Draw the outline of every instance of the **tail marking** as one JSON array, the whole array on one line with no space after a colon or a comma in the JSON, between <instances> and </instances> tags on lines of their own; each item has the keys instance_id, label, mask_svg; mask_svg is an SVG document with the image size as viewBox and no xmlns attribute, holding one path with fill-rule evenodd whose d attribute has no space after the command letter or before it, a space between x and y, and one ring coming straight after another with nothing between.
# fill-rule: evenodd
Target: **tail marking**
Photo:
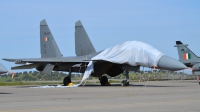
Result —
<instances>
[{"instance_id":1,"label":"tail marking","mask_svg":"<svg viewBox=\"0 0 200 112\"><path fill-rule=\"evenodd\" d=\"M185 61L186 60L191 59L191 54L189 53L184 53L183 57Z\"/></svg>"},{"instance_id":2,"label":"tail marking","mask_svg":"<svg viewBox=\"0 0 200 112\"><path fill-rule=\"evenodd\" d=\"M49 39L48 37L44 37L44 40L45 42L50 40Z\"/></svg>"}]
</instances>

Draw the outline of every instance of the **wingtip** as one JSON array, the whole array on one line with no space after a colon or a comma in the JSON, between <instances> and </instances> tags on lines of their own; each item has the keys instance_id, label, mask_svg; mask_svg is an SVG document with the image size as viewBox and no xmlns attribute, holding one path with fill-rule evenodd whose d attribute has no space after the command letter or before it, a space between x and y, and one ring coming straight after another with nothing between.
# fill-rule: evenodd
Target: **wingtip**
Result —
<instances>
[{"instance_id":1,"label":"wingtip","mask_svg":"<svg viewBox=\"0 0 200 112\"><path fill-rule=\"evenodd\" d=\"M80 20L78 20L75 24L75 26L83 26Z\"/></svg>"},{"instance_id":2,"label":"wingtip","mask_svg":"<svg viewBox=\"0 0 200 112\"><path fill-rule=\"evenodd\" d=\"M2 58L2 60L7 61L9 59L5 58Z\"/></svg>"},{"instance_id":3,"label":"wingtip","mask_svg":"<svg viewBox=\"0 0 200 112\"><path fill-rule=\"evenodd\" d=\"M46 20L44 18L40 23L40 25L47 25Z\"/></svg>"},{"instance_id":4,"label":"wingtip","mask_svg":"<svg viewBox=\"0 0 200 112\"><path fill-rule=\"evenodd\" d=\"M9 59L5 58L2 58L2 60L7 61Z\"/></svg>"}]
</instances>

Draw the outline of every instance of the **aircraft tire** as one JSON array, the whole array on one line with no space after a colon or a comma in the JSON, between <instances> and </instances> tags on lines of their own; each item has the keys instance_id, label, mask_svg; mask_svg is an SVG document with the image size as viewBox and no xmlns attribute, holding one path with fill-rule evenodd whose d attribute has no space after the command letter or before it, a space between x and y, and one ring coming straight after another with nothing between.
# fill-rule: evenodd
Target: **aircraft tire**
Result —
<instances>
[{"instance_id":1,"label":"aircraft tire","mask_svg":"<svg viewBox=\"0 0 200 112\"><path fill-rule=\"evenodd\" d=\"M100 79L100 82L101 86L106 86L106 83L108 83L108 78L106 76L102 76Z\"/></svg>"},{"instance_id":2,"label":"aircraft tire","mask_svg":"<svg viewBox=\"0 0 200 112\"><path fill-rule=\"evenodd\" d=\"M129 86L129 82L127 80L123 80L121 84L121 86Z\"/></svg>"},{"instance_id":3,"label":"aircraft tire","mask_svg":"<svg viewBox=\"0 0 200 112\"><path fill-rule=\"evenodd\" d=\"M71 78L67 76L63 79L63 82L64 86L68 86L69 83L71 83Z\"/></svg>"}]
</instances>

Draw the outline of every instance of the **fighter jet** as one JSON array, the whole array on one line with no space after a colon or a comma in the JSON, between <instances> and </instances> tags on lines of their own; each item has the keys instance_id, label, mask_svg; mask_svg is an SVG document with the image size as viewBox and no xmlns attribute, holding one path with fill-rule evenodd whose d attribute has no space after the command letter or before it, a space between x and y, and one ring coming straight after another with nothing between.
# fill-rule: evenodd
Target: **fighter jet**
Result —
<instances>
[{"instance_id":1,"label":"fighter jet","mask_svg":"<svg viewBox=\"0 0 200 112\"><path fill-rule=\"evenodd\" d=\"M87 34L80 20L75 23L75 50L76 56L67 57L63 57L49 28L45 20L40 21L40 48L41 58L19 59L8 59L6 58L2 59L10 62L14 62L16 64L23 64L20 66L12 67L11 70L18 69L29 69L36 68L37 70L47 74L51 74L52 71L64 71L69 72L69 75L64 78L63 82L64 86L71 84L71 73L73 72L84 73L87 68L88 63L90 62L92 58L98 55L104 51L104 50L97 52L96 51ZM122 73L126 76L126 80L123 80L122 83L123 86L128 86L129 84L129 80L128 82L129 76L128 77L129 71L138 71L140 67L139 63L137 66L132 66L126 63L121 64L119 63L111 62L103 60L93 60L94 62L94 71L90 75L94 77L98 77L102 86L103 86L108 84L108 80L106 76L103 75L106 74L112 77L114 77L121 74ZM172 70L172 71L179 70L186 68L186 66L177 60L168 56L164 55L161 56L158 61L157 68L161 69Z\"/></svg>"},{"instance_id":2,"label":"fighter jet","mask_svg":"<svg viewBox=\"0 0 200 112\"><path fill-rule=\"evenodd\" d=\"M0 65L0 74L7 73L7 69L1 64Z\"/></svg>"},{"instance_id":3,"label":"fighter jet","mask_svg":"<svg viewBox=\"0 0 200 112\"><path fill-rule=\"evenodd\" d=\"M200 57L199 57L195 54L187 47L188 45L189 44L184 44L180 41L176 41L176 45L173 47L177 47L179 58L180 61L186 65L186 66L191 68L193 73L197 75L198 74L199 76L200 72Z\"/></svg>"}]
</instances>

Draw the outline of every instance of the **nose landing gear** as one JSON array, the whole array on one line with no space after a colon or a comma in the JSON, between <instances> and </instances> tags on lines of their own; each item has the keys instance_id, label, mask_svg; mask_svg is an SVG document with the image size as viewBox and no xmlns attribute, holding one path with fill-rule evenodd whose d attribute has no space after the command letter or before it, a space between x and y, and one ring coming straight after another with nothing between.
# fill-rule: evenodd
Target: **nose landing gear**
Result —
<instances>
[{"instance_id":1,"label":"nose landing gear","mask_svg":"<svg viewBox=\"0 0 200 112\"><path fill-rule=\"evenodd\" d=\"M129 71L125 70L123 73L123 75L127 78L121 82L121 86L129 86Z\"/></svg>"},{"instance_id":2,"label":"nose landing gear","mask_svg":"<svg viewBox=\"0 0 200 112\"><path fill-rule=\"evenodd\" d=\"M129 82L126 80L124 80L121 82L121 86L129 86Z\"/></svg>"}]
</instances>

